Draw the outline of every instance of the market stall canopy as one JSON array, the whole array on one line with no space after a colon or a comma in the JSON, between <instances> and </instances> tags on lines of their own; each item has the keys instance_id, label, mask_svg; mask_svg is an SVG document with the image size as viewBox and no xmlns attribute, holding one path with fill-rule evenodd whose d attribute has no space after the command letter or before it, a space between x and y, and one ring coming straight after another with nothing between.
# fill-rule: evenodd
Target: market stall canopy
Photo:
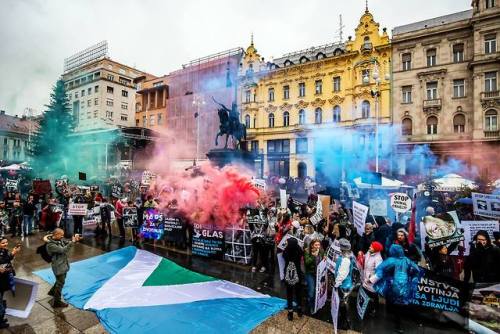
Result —
<instances>
[{"instance_id":1,"label":"market stall canopy","mask_svg":"<svg viewBox=\"0 0 500 334\"><path fill-rule=\"evenodd\" d=\"M474 181L469 180L457 174L450 173L440 178L434 179L433 182L437 185L436 191L457 191L464 187L467 187L471 189L476 187Z\"/></svg>"},{"instance_id":2,"label":"market stall canopy","mask_svg":"<svg viewBox=\"0 0 500 334\"><path fill-rule=\"evenodd\" d=\"M356 178L353 180L356 185L359 189L372 189L393 190L397 190L402 186L405 184L401 181L394 179L387 178L382 176L381 184L380 185L365 183L363 183L361 177Z\"/></svg>"},{"instance_id":3,"label":"market stall canopy","mask_svg":"<svg viewBox=\"0 0 500 334\"><path fill-rule=\"evenodd\" d=\"M15 170L13 171L23 170L32 169L26 164L28 163L22 163L20 164L14 164L7 166L1 167L0 170L8 170L10 171Z\"/></svg>"}]
</instances>

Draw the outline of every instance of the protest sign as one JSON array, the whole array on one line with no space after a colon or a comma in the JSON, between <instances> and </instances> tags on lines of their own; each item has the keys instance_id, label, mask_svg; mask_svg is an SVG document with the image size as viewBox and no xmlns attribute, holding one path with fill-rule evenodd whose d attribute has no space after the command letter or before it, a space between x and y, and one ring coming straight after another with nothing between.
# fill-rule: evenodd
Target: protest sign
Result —
<instances>
[{"instance_id":1,"label":"protest sign","mask_svg":"<svg viewBox=\"0 0 500 334\"><path fill-rule=\"evenodd\" d=\"M5 299L7 307L5 311L9 315L20 318L28 318L35 303L38 290L38 283L24 279L14 277L15 294L13 291L5 291L3 298Z\"/></svg>"},{"instance_id":2,"label":"protest sign","mask_svg":"<svg viewBox=\"0 0 500 334\"><path fill-rule=\"evenodd\" d=\"M208 228L204 227L199 224L195 223L194 226L192 238L192 254L211 258L222 259L224 255L225 240L224 235L224 231L216 229Z\"/></svg>"},{"instance_id":3,"label":"protest sign","mask_svg":"<svg viewBox=\"0 0 500 334\"><path fill-rule=\"evenodd\" d=\"M341 253L340 247L338 239L335 239L330 246L327 251L326 255L327 255L328 268L333 274L335 271L335 264L338 257Z\"/></svg>"},{"instance_id":4,"label":"protest sign","mask_svg":"<svg viewBox=\"0 0 500 334\"><path fill-rule=\"evenodd\" d=\"M400 213L404 213L412 209L412 200L410 196L404 193L395 193L391 195L390 200L390 204L393 210L396 212Z\"/></svg>"},{"instance_id":5,"label":"protest sign","mask_svg":"<svg viewBox=\"0 0 500 334\"><path fill-rule=\"evenodd\" d=\"M498 221L461 221L461 225L464 230L464 243L465 247L464 256L468 256L470 252L470 243L478 231L481 230L487 231L493 241L494 239L493 232L499 231L499 225Z\"/></svg>"},{"instance_id":6,"label":"protest sign","mask_svg":"<svg viewBox=\"0 0 500 334\"><path fill-rule=\"evenodd\" d=\"M149 186L151 183L156 177L151 171L147 170L145 170L142 175L141 184L144 185Z\"/></svg>"},{"instance_id":7,"label":"protest sign","mask_svg":"<svg viewBox=\"0 0 500 334\"><path fill-rule=\"evenodd\" d=\"M93 215L88 215L82 222L82 236L86 237L87 236L91 236L95 235L95 231L97 227L98 222L97 219L95 219Z\"/></svg>"},{"instance_id":8,"label":"protest sign","mask_svg":"<svg viewBox=\"0 0 500 334\"><path fill-rule=\"evenodd\" d=\"M162 238L164 232L163 225L164 218L163 214L156 209L150 208L146 209L143 215L143 225L141 226L140 233L143 238L152 239L158 240Z\"/></svg>"},{"instance_id":9,"label":"protest sign","mask_svg":"<svg viewBox=\"0 0 500 334\"><path fill-rule=\"evenodd\" d=\"M322 201L318 198L316 205L315 213L309 218L309 221L315 226L322 220L323 216L323 206Z\"/></svg>"},{"instance_id":10,"label":"protest sign","mask_svg":"<svg viewBox=\"0 0 500 334\"><path fill-rule=\"evenodd\" d=\"M355 201L353 201L353 223L359 235L361 236L364 234L365 224L365 223L369 208L366 206Z\"/></svg>"},{"instance_id":11,"label":"protest sign","mask_svg":"<svg viewBox=\"0 0 500 334\"><path fill-rule=\"evenodd\" d=\"M340 302L337 288L333 288L332 290L331 303L331 310L332 320L334 328L334 333L337 334L337 330L338 316Z\"/></svg>"},{"instance_id":12,"label":"protest sign","mask_svg":"<svg viewBox=\"0 0 500 334\"><path fill-rule=\"evenodd\" d=\"M32 182L33 186L33 192L37 195L42 195L49 194L52 190L50 180L35 180Z\"/></svg>"},{"instance_id":13,"label":"protest sign","mask_svg":"<svg viewBox=\"0 0 500 334\"><path fill-rule=\"evenodd\" d=\"M327 260L323 260L317 265L316 282L316 291L314 313L318 311L325 305L327 298L328 277L327 272L328 272L327 267Z\"/></svg>"},{"instance_id":14,"label":"protest sign","mask_svg":"<svg viewBox=\"0 0 500 334\"><path fill-rule=\"evenodd\" d=\"M180 244L184 244L186 240L185 235L185 226L181 218L177 216L168 216L164 218L164 239L169 242Z\"/></svg>"},{"instance_id":15,"label":"protest sign","mask_svg":"<svg viewBox=\"0 0 500 334\"><path fill-rule=\"evenodd\" d=\"M287 240L290 238L293 238L297 240L300 247L303 248L304 243L303 240L299 239L296 237L289 234L285 234L287 235L284 235L277 247L279 249L284 250L287 244Z\"/></svg>"},{"instance_id":16,"label":"protest sign","mask_svg":"<svg viewBox=\"0 0 500 334\"><path fill-rule=\"evenodd\" d=\"M374 216L383 216L383 217L387 216L387 200L383 199L370 199L369 202L370 214Z\"/></svg>"},{"instance_id":17,"label":"protest sign","mask_svg":"<svg viewBox=\"0 0 500 334\"><path fill-rule=\"evenodd\" d=\"M118 199L121 199L123 195L123 186L117 183L112 185L111 186L111 196Z\"/></svg>"},{"instance_id":18,"label":"protest sign","mask_svg":"<svg viewBox=\"0 0 500 334\"><path fill-rule=\"evenodd\" d=\"M287 207L287 197L286 190L284 189L280 189L280 207L284 209L288 208Z\"/></svg>"},{"instance_id":19,"label":"protest sign","mask_svg":"<svg viewBox=\"0 0 500 334\"><path fill-rule=\"evenodd\" d=\"M262 191L265 191L266 189L266 181L263 179L258 179L254 178L253 180L252 178L252 183L254 186L255 187Z\"/></svg>"},{"instance_id":20,"label":"protest sign","mask_svg":"<svg viewBox=\"0 0 500 334\"><path fill-rule=\"evenodd\" d=\"M86 203L81 203L83 204L77 203L70 203L68 207L68 215L79 216L86 216L87 214L87 210L88 204Z\"/></svg>"},{"instance_id":21,"label":"protest sign","mask_svg":"<svg viewBox=\"0 0 500 334\"><path fill-rule=\"evenodd\" d=\"M448 245L455 242L464 240L463 230L461 229L455 210L435 216L426 216L421 223L420 229L421 239L421 246L424 250L426 243L431 249L438 246L444 245Z\"/></svg>"},{"instance_id":22,"label":"protest sign","mask_svg":"<svg viewBox=\"0 0 500 334\"><path fill-rule=\"evenodd\" d=\"M5 187L10 191L16 191L18 188L19 180L15 179L6 179Z\"/></svg>"},{"instance_id":23,"label":"protest sign","mask_svg":"<svg viewBox=\"0 0 500 334\"><path fill-rule=\"evenodd\" d=\"M136 227L138 226L137 209L138 208L132 207L128 207L123 209L123 221L124 227Z\"/></svg>"},{"instance_id":24,"label":"protest sign","mask_svg":"<svg viewBox=\"0 0 500 334\"><path fill-rule=\"evenodd\" d=\"M225 229L225 249L224 260L225 260L242 264L249 264L251 261L252 254L251 233L250 229L244 228L239 228L237 224Z\"/></svg>"},{"instance_id":25,"label":"protest sign","mask_svg":"<svg viewBox=\"0 0 500 334\"><path fill-rule=\"evenodd\" d=\"M359 316L362 321L363 319L365 314L370 300L369 296L367 295L363 287L360 287L358 291L357 298L356 306L358 315Z\"/></svg>"},{"instance_id":26,"label":"protest sign","mask_svg":"<svg viewBox=\"0 0 500 334\"><path fill-rule=\"evenodd\" d=\"M90 191L93 192L98 192L99 190L99 186L97 185L91 185L90 187Z\"/></svg>"},{"instance_id":27,"label":"protest sign","mask_svg":"<svg viewBox=\"0 0 500 334\"><path fill-rule=\"evenodd\" d=\"M472 193L473 208L474 214L486 217L496 218L500 218L500 195L488 194L476 193Z\"/></svg>"}]
</instances>

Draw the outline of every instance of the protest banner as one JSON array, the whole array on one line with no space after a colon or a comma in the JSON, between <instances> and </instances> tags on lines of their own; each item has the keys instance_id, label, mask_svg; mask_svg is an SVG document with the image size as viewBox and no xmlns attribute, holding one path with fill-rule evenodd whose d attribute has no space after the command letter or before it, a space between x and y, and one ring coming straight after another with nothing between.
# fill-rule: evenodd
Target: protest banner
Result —
<instances>
[{"instance_id":1,"label":"protest banner","mask_svg":"<svg viewBox=\"0 0 500 334\"><path fill-rule=\"evenodd\" d=\"M341 253L339 242L337 238L331 243L331 244L327 251L326 255L327 257L326 259L328 263L328 268L333 274L335 271L335 264L338 257Z\"/></svg>"},{"instance_id":2,"label":"protest banner","mask_svg":"<svg viewBox=\"0 0 500 334\"><path fill-rule=\"evenodd\" d=\"M87 214L87 210L88 204L86 203L81 203L83 204L77 203L70 203L68 206L68 215L79 216L86 216Z\"/></svg>"},{"instance_id":3,"label":"protest banner","mask_svg":"<svg viewBox=\"0 0 500 334\"><path fill-rule=\"evenodd\" d=\"M111 196L118 199L121 199L123 195L123 186L117 183L112 185L111 186Z\"/></svg>"},{"instance_id":4,"label":"protest banner","mask_svg":"<svg viewBox=\"0 0 500 334\"><path fill-rule=\"evenodd\" d=\"M222 230L204 227L196 222L194 226L192 238L192 254L211 258L222 259L224 255L225 242L224 231Z\"/></svg>"},{"instance_id":5,"label":"protest banner","mask_svg":"<svg viewBox=\"0 0 500 334\"><path fill-rule=\"evenodd\" d=\"M166 216L164 219L164 240L178 244L184 244L186 240L185 229L185 225L182 220L180 216Z\"/></svg>"},{"instance_id":6,"label":"protest banner","mask_svg":"<svg viewBox=\"0 0 500 334\"><path fill-rule=\"evenodd\" d=\"M472 195L473 207L473 211L475 215L493 218L500 218L500 195L489 194L475 193L473 191Z\"/></svg>"},{"instance_id":7,"label":"protest banner","mask_svg":"<svg viewBox=\"0 0 500 334\"><path fill-rule=\"evenodd\" d=\"M237 263L244 264L250 264L252 255L251 231L247 228L241 228L236 225L234 225L225 229L225 247L224 260Z\"/></svg>"},{"instance_id":8,"label":"protest banner","mask_svg":"<svg viewBox=\"0 0 500 334\"><path fill-rule=\"evenodd\" d=\"M287 240L291 238L293 238L297 240L300 247L303 248L304 242L303 240L299 239L296 237L289 234L285 234L287 235L284 235L277 247L279 249L284 250L287 244Z\"/></svg>"},{"instance_id":9,"label":"protest banner","mask_svg":"<svg viewBox=\"0 0 500 334\"><path fill-rule=\"evenodd\" d=\"M9 315L20 318L28 318L35 303L39 284L33 281L28 280L14 277L14 281L15 291L6 291L3 296L7 306L5 312Z\"/></svg>"},{"instance_id":10,"label":"protest banner","mask_svg":"<svg viewBox=\"0 0 500 334\"><path fill-rule=\"evenodd\" d=\"M141 237L148 239L153 239L158 240L162 238L164 232L163 225L164 218L163 213L159 212L160 211L156 209L150 208L146 209L143 215L143 224L140 229L140 233Z\"/></svg>"},{"instance_id":11,"label":"protest banner","mask_svg":"<svg viewBox=\"0 0 500 334\"><path fill-rule=\"evenodd\" d=\"M410 196L404 193L395 193L391 195L390 199L390 203L391 207L395 212L402 213L408 212L412 207L412 200Z\"/></svg>"},{"instance_id":12,"label":"protest banner","mask_svg":"<svg viewBox=\"0 0 500 334\"><path fill-rule=\"evenodd\" d=\"M370 301L369 297L366 293L363 287L360 287L358 291L357 298L356 306L358 315L359 316L361 320L363 320L366 313L367 308Z\"/></svg>"},{"instance_id":13,"label":"protest banner","mask_svg":"<svg viewBox=\"0 0 500 334\"><path fill-rule=\"evenodd\" d=\"M19 180L15 179L6 179L6 181L5 186L8 191L16 191L18 188Z\"/></svg>"},{"instance_id":14,"label":"protest banner","mask_svg":"<svg viewBox=\"0 0 500 334\"><path fill-rule=\"evenodd\" d=\"M386 217L387 215L387 200L383 199L370 199L369 202L369 206L370 214L374 216L381 216Z\"/></svg>"},{"instance_id":15,"label":"protest banner","mask_svg":"<svg viewBox=\"0 0 500 334\"><path fill-rule=\"evenodd\" d=\"M132 227L130 228L138 227L137 208L133 207L128 207L123 209L123 221L124 227Z\"/></svg>"},{"instance_id":16,"label":"protest banner","mask_svg":"<svg viewBox=\"0 0 500 334\"><path fill-rule=\"evenodd\" d=\"M333 288L332 290L331 303L331 313L334 330L334 333L337 334L338 315L340 302L337 288Z\"/></svg>"},{"instance_id":17,"label":"protest banner","mask_svg":"<svg viewBox=\"0 0 500 334\"><path fill-rule=\"evenodd\" d=\"M498 221L461 221L461 225L464 230L464 244L465 248L464 255L468 256L470 252L470 243L478 231L481 230L487 231L491 239L494 240L493 232L499 231L499 225Z\"/></svg>"},{"instance_id":18,"label":"protest banner","mask_svg":"<svg viewBox=\"0 0 500 334\"><path fill-rule=\"evenodd\" d=\"M365 224L366 219L369 209L368 207L355 201L353 201L353 223L359 235L361 236L364 234Z\"/></svg>"},{"instance_id":19,"label":"protest banner","mask_svg":"<svg viewBox=\"0 0 500 334\"><path fill-rule=\"evenodd\" d=\"M82 222L82 236L84 237L91 236L95 235L95 231L97 227L98 221L93 215L88 215Z\"/></svg>"},{"instance_id":20,"label":"protest banner","mask_svg":"<svg viewBox=\"0 0 500 334\"><path fill-rule=\"evenodd\" d=\"M317 265L316 282L316 291L314 311L313 314L320 310L326 303L327 297L328 278L327 271L328 273L327 266L327 260L323 260Z\"/></svg>"},{"instance_id":21,"label":"protest banner","mask_svg":"<svg viewBox=\"0 0 500 334\"><path fill-rule=\"evenodd\" d=\"M42 195L49 194L52 190L50 180L33 180L32 184L33 186L33 190L34 194L38 195Z\"/></svg>"},{"instance_id":22,"label":"protest banner","mask_svg":"<svg viewBox=\"0 0 500 334\"><path fill-rule=\"evenodd\" d=\"M458 217L455 210L435 216L425 216L420 225L421 245L422 249L425 249L425 244L427 244L431 249L438 246L444 245L448 245L455 242L464 240L464 234L459 222Z\"/></svg>"}]
</instances>

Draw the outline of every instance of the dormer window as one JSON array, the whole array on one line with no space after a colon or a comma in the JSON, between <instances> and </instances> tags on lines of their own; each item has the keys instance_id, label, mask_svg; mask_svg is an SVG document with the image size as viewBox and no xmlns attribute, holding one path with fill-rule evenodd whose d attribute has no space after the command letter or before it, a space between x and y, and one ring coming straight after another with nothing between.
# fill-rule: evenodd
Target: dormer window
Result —
<instances>
[{"instance_id":1,"label":"dormer window","mask_svg":"<svg viewBox=\"0 0 500 334\"><path fill-rule=\"evenodd\" d=\"M310 60L306 57L304 56L300 58L300 63L302 64L307 62Z\"/></svg>"},{"instance_id":2,"label":"dormer window","mask_svg":"<svg viewBox=\"0 0 500 334\"><path fill-rule=\"evenodd\" d=\"M284 66L289 66L293 65L293 62L287 59L284 63Z\"/></svg>"},{"instance_id":3,"label":"dormer window","mask_svg":"<svg viewBox=\"0 0 500 334\"><path fill-rule=\"evenodd\" d=\"M325 54L321 52L317 54L316 59L318 60L326 58Z\"/></svg>"}]
</instances>

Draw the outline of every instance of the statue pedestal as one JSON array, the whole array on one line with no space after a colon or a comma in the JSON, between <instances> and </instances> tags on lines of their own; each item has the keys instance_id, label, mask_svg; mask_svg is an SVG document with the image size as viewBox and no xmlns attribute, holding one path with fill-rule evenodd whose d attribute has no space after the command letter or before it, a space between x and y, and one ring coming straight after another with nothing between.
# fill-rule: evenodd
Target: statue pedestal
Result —
<instances>
[{"instance_id":1,"label":"statue pedestal","mask_svg":"<svg viewBox=\"0 0 500 334\"><path fill-rule=\"evenodd\" d=\"M220 168L230 164L236 164L243 165L253 170L254 168L255 154L245 151L230 149L212 149L206 154L211 163Z\"/></svg>"}]
</instances>

